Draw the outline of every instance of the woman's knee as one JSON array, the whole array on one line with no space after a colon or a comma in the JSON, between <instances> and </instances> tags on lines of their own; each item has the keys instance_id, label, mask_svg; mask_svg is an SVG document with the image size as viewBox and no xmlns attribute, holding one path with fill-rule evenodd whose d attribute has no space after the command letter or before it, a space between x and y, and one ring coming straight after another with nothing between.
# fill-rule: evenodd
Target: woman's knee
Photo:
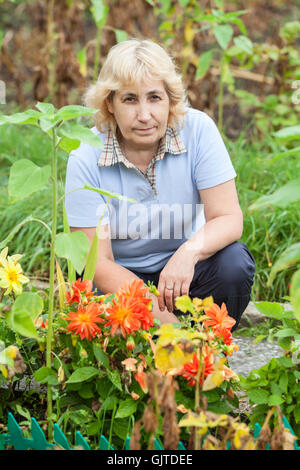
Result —
<instances>
[{"instance_id":1,"label":"woman's knee","mask_svg":"<svg viewBox=\"0 0 300 470\"><path fill-rule=\"evenodd\" d=\"M255 270L255 262L253 257L246 245L241 242L234 242L218 252L217 255L217 276L223 285L239 285L245 287L247 291L253 283Z\"/></svg>"}]
</instances>

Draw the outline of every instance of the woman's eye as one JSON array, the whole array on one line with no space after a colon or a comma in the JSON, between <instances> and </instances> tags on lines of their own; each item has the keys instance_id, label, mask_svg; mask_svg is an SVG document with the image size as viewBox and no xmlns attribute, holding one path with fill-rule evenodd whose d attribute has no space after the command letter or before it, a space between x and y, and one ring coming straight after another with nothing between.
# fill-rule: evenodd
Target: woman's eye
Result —
<instances>
[{"instance_id":1,"label":"woman's eye","mask_svg":"<svg viewBox=\"0 0 300 470\"><path fill-rule=\"evenodd\" d=\"M136 99L133 97L126 97L124 100L124 102L132 102Z\"/></svg>"},{"instance_id":2,"label":"woman's eye","mask_svg":"<svg viewBox=\"0 0 300 470\"><path fill-rule=\"evenodd\" d=\"M161 98L157 95L152 95L151 98L152 99L155 101L161 100L159 99Z\"/></svg>"}]
</instances>

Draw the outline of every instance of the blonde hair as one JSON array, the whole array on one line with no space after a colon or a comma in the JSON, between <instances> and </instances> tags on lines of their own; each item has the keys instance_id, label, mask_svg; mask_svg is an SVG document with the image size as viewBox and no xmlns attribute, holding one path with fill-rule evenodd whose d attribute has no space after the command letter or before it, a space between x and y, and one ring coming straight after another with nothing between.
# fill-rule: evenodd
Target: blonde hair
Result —
<instances>
[{"instance_id":1,"label":"blonde hair","mask_svg":"<svg viewBox=\"0 0 300 470\"><path fill-rule=\"evenodd\" d=\"M93 117L97 129L101 132L106 132L109 128L116 132L116 123L114 117L108 110L106 102L107 99L112 99L114 93L125 85L141 83L144 80L154 79L163 81L170 100L170 110L168 124L176 127L183 124L185 109L188 105L185 91L180 74L176 72L176 67L170 55L159 45L150 40L144 40L130 39L115 45L111 48L102 67L96 83L88 88L84 95L83 99L86 106L100 110Z\"/></svg>"}]
</instances>

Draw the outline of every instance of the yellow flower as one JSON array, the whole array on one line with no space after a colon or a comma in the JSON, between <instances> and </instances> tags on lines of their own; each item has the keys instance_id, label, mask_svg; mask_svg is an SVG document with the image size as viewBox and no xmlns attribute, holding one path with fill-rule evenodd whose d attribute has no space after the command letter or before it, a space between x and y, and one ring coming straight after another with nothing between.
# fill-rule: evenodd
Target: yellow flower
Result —
<instances>
[{"instance_id":1,"label":"yellow flower","mask_svg":"<svg viewBox=\"0 0 300 470\"><path fill-rule=\"evenodd\" d=\"M233 442L236 449L240 449L244 442L243 441L245 437L250 438L250 434L249 429L247 425L243 423L233 423L233 425L232 425L235 431Z\"/></svg>"},{"instance_id":2,"label":"yellow flower","mask_svg":"<svg viewBox=\"0 0 300 470\"><path fill-rule=\"evenodd\" d=\"M7 379L8 377L8 370L4 365L0 364L0 371L5 378Z\"/></svg>"},{"instance_id":3,"label":"yellow flower","mask_svg":"<svg viewBox=\"0 0 300 470\"><path fill-rule=\"evenodd\" d=\"M0 256L0 266L2 266L4 261L6 260L8 252L8 247L6 247L1 251Z\"/></svg>"},{"instance_id":4,"label":"yellow flower","mask_svg":"<svg viewBox=\"0 0 300 470\"><path fill-rule=\"evenodd\" d=\"M225 367L224 363L226 362L226 358L224 358L216 357L215 359L213 372L207 376L204 382L202 387L203 391L208 391L220 386L221 384L225 379L225 372L224 367Z\"/></svg>"},{"instance_id":5,"label":"yellow flower","mask_svg":"<svg viewBox=\"0 0 300 470\"><path fill-rule=\"evenodd\" d=\"M1 251L0 256L0 267L2 264L2 267L7 260L8 248L9 247L6 247ZM15 262L16 262L24 255L20 254L15 254L9 257Z\"/></svg>"},{"instance_id":6,"label":"yellow flower","mask_svg":"<svg viewBox=\"0 0 300 470\"><path fill-rule=\"evenodd\" d=\"M0 254L0 265L2 266L0 269L0 287L6 289L4 295L8 295L13 290L17 296L22 293L22 285L30 281L29 279L23 275L23 271L18 261L22 255L17 254L12 256L7 256L7 249L5 248Z\"/></svg>"},{"instance_id":7,"label":"yellow flower","mask_svg":"<svg viewBox=\"0 0 300 470\"><path fill-rule=\"evenodd\" d=\"M155 333L160 336L156 344L154 357L156 366L161 372L167 372L168 370L181 367L185 363L191 360L194 350L192 341L194 334L186 330L174 327L173 324L165 324Z\"/></svg>"},{"instance_id":8,"label":"yellow flower","mask_svg":"<svg viewBox=\"0 0 300 470\"><path fill-rule=\"evenodd\" d=\"M192 302L197 312L201 311L202 309L210 307L214 302L213 298L214 297L210 296L203 299L195 298L194 298Z\"/></svg>"},{"instance_id":9,"label":"yellow flower","mask_svg":"<svg viewBox=\"0 0 300 470\"><path fill-rule=\"evenodd\" d=\"M176 369L180 367L185 363L191 360L193 354L182 350L179 346L175 344L169 343L168 345L160 346L156 348L155 356L155 364L158 369L162 372L166 372L172 369Z\"/></svg>"}]
</instances>

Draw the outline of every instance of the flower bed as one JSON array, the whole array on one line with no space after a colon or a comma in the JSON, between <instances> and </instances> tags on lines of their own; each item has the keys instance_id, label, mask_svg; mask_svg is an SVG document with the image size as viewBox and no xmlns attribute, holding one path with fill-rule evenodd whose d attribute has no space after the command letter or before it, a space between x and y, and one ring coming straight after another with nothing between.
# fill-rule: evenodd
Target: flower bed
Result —
<instances>
[{"instance_id":1,"label":"flower bed","mask_svg":"<svg viewBox=\"0 0 300 470\"><path fill-rule=\"evenodd\" d=\"M30 366L30 358L38 353L40 365L32 372L36 381L52 389L55 405L53 415L44 420L45 431L59 416L59 422L65 424L66 437L58 424L54 425L54 443L49 443L35 418L30 420L31 433L27 427L27 437L23 435L12 414L9 415L7 433L2 436L2 447L12 445L16 448L54 448L58 446L71 449L68 439L80 424L80 431L76 432L75 445L85 448L170 449L238 449L253 450L262 445L259 437L255 439L248 426L238 418L238 400L235 393L239 386L239 377L227 366L227 358L237 350L230 331L235 322L228 314L225 304L220 307L211 298L201 299L184 296L176 298L176 308L183 312L180 324L160 324L153 318L150 292L158 294L154 285L146 286L142 280L135 280L123 286L117 293L100 296L94 294L92 281L78 279L70 285L63 285L60 308L53 321L52 367L43 364L43 354L47 338L48 323L47 316L41 312L33 314L36 337L30 351L26 351L26 341L19 341L20 348L13 343L1 351L1 372L9 386ZM8 299L6 318L9 330L18 324L18 300L33 301L35 292L25 292L14 299L14 284L5 285L5 294ZM10 258L6 249L1 252L2 272L17 268L18 275L23 276L18 254ZM289 446L295 449L295 439L289 430ZM86 433L93 441L90 445L81 435ZM23 328L31 329L23 321ZM280 432L286 429L281 423Z\"/></svg>"}]
</instances>

